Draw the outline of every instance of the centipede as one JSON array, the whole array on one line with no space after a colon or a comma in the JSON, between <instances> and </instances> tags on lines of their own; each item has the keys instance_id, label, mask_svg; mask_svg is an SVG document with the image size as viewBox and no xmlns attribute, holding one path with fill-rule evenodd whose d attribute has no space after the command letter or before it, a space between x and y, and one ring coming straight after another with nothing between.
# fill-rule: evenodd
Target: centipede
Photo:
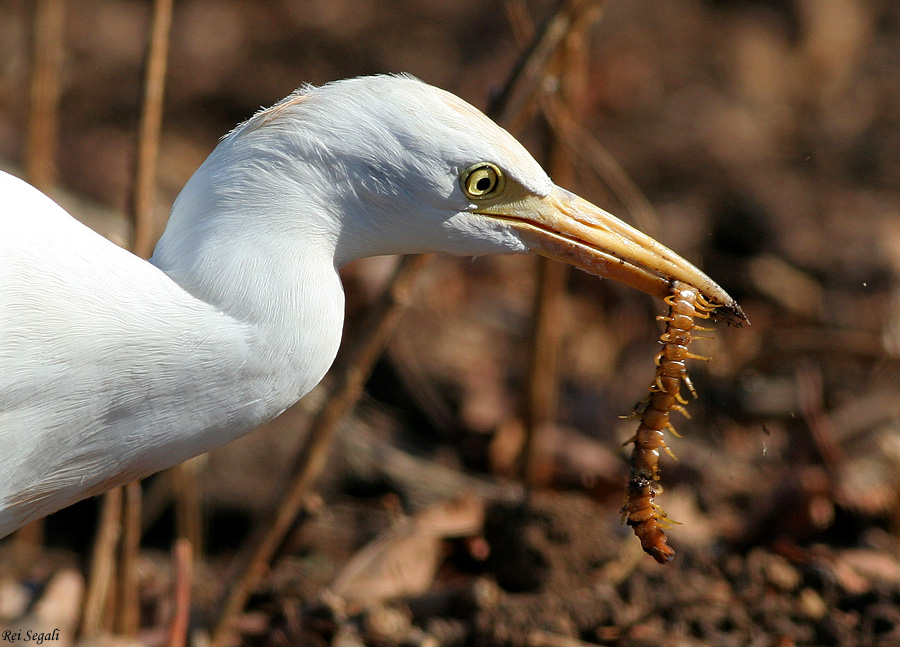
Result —
<instances>
[{"instance_id":1,"label":"centipede","mask_svg":"<svg viewBox=\"0 0 900 647\"><path fill-rule=\"evenodd\" d=\"M716 306L705 299L696 288L679 281L673 281L670 295L664 298L669 310L656 318L665 322L665 329L659 339L663 349L655 356L656 371L647 396L631 415L640 421L636 433L623 444L634 444L630 462L631 467L625 503L622 509L623 521L632 528L644 551L662 565L671 560L676 552L668 543L665 531L674 524L655 500L662 492L659 466L660 450L675 458L674 454L666 442L665 432L680 437L670 419L673 410L690 418L686 408L688 401L681 393L681 383L685 384L691 396L696 399L697 394L686 367L686 360L709 361L710 358L690 352L687 348L696 337L693 331L709 331L713 329L695 325L694 318L708 319Z\"/></svg>"}]
</instances>

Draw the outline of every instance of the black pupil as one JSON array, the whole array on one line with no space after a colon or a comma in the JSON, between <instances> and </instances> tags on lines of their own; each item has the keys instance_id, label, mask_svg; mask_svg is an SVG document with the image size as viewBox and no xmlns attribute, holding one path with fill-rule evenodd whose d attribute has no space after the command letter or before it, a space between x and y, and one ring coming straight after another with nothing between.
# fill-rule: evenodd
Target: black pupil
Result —
<instances>
[{"instance_id":1,"label":"black pupil","mask_svg":"<svg viewBox=\"0 0 900 647\"><path fill-rule=\"evenodd\" d=\"M485 176L478 179L475 185L476 189L481 192L487 192L491 188L492 182L490 178Z\"/></svg>"}]
</instances>

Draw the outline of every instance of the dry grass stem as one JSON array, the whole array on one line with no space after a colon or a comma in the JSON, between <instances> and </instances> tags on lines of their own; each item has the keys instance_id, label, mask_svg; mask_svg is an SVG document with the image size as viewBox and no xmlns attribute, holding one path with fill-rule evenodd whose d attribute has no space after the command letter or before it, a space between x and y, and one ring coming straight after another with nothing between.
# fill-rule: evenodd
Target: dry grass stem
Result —
<instances>
[{"instance_id":1,"label":"dry grass stem","mask_svg":"<svg viewBox=\"0 0 900 647\"><path fill-rule=\"evenodd\" d=\"M110 629L108 611L110 603L114 598L115 576L115 557L121 526L123 491L120 487L109 491L103 496L103 503L97 535L94 545L86 595L81 633L83 638L93 638L103 631Z\"/></svg>"},{"instance_id":2,"label":"dry grass stem","mask_svg":"<svg viewBox=\"0 0 900 647\"><path fill-rule=\"evenodd\" d=\"M176 535L187 540L197 555L201 555L203 551L202 506L198 477L198 471L203 468L196 458L172 468L169 472L174 499L175 511Z\"/></svg>"},{"instance_id":3,"label":"dry grass stem","mask_svg":"<svg viewBox=\"0 0 900 647\"><path fill-rule=\"evenodd\" d=\"M168 647L183 647L187 644L190 616L191 586L193 567L193 555L194 551L189 541L180 536L176 541L173 550L173 616L169 636Z\"/></svg>"},{"instance_id":4,"label":"dry grass stem","mask_svg":"<svg viewBox=\"0 0 900 647\"><path fill-rule=\"evenodd\" d=\"M583 21L586 16L596 11L600 4L595 0L569 0L564 2L548 21L544 25L529 47L524 50L512 73L510 78L491 106L490 114L496 118L500 115L520 115L527 112L527 106L534 103L546 78L546 70L552 59L574 26Z\"/></svg>"},{"instance_id":5,"label":"dry grass stem","mask_svg":"<svg viewBox=\"0 0 900 647\"><path fill-rule=\"evenodd\" d=\"M122 519L123 530L122 534L119 585L120 589L119 606L115 621L116 633L133 638L138 634L140 619L138 580L138 564L141 534L141 486L139 481L134 481L124 486L124 515Z\"/></svg>"},{"instance_id":6,"label":"dry grass stem","mask_svg":"<svg viewBox=\"0 0 900 647\"><path fill-rule=\"evenodd\" d=\"M548 476L547 453L543 442L554 419L556 411L559 373L559 356L562 339L563 323L563 309L566 283L570 267L556 261L541 257L535 259L537 287L533 310L533 321L530 344L530 353L524 421L525 432L520 462L520 479L527 487L537 487L543 484Z\"/></svg>"},{"instance_id":7,"label":"dry grass stem","mask_svg":"<svg viewBox=\"0 0 900 647\"><path fill-rule=\"evenodd\" d=\"M520 479L530 487L539 486L545 479L540 475L550 473L544 468L547 461L540 437L545 436L556 415L560 347L562 342L563 320L563 308L567 278L570 272L569 266L543 258L538 258L536 263L537 285L533 316L525 412L525 433L520 464ZM557 83L552 85L542 82L540 86L545 94L550 86L555 88L553 95L575 112L580 113L583 109L586 84L587 56L586 34L593 21L599 18L602 2L594 2L585 6L579 5L570 22L568 31L560 43L558 50L545 69L545 74L556 68ZM549 130L548 152L550 173L558 183L569 186L575 182L575 164L569 151L554 129Z\"/></svg>"},{"instance_id":8,"label":"dry grass stem","mask_svg":"<svg viewBox=\"0 0 900 647\"><path fill-rule=\"evenodd\" d=\"M527 4L522 0L504 0L504 7L511 30L518 46L524 48L534 40L535 27L528 10Z\"/></svg>"},{"instance_id":9,"label":"dry grass stem","mask_svg":"<svg viewBox=\"0 0 900 647\"><path fill-rule=\"evenodd\" d=\"M56 154L59 117L60 73L64 50L64 33L65 5L64 0L37 0L34 5L31 82L27 147L27 175L29 182L42 191L51 190L56 181Z\"/></svg>"},{"instance_id":10,"label":"dry grass stem","mask_svg":"<svg viewBox=\"0 0 900 647\"><path fill-rule=\"evenodd\" d=\"M163 103L173 0L154 0L153 17L147 53L141 117L138 136L136 170L132 205L135 231L133 251L142 258L148 258L152 252L155 241L155 230L153 216L153 206L156 183L156 173L162 118Z\"/></svg>"}]
</instances>

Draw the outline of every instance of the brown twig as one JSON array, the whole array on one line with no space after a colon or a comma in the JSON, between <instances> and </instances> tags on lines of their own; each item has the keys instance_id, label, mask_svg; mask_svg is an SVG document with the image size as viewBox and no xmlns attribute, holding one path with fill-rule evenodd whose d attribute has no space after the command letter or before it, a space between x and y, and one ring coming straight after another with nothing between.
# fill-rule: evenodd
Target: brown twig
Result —
<instances>
[{"instance_id":1,"label":"brown twig","mask_svg":"<svg viewBox=\"0 0 900 647\"><path fill-rule=\"evenodd\" d=\"M557 405L559 355L562 338L562 316L569 265L541 257L536 260L537 287L533 310L533 323L531 335L524 424L525 431L520 462L520 479L529 489L542 485L547 475L544 463L545 453L541 443L554 419Z\"/></svg>"},{"instance_id":2,"label":"brown twig","mask_svg":"<svg viewBox=\"0 0 900 647\"><path fill-rule=\"evenodd\" d=\"M545 77L545 71L554 53L558 50L573 24L579 22L587 11L592 11L593 0L565 0L544 25L529 47L525 49L516 64L508 82L492 103L490 109L490 114L496 118L500 115L516 116L526 113L528 104L534 104Z\"/></svg>"},{"instance_id":3,"label":"brown twig","mask_svg":"<svg viewBox=\"0 0 900 647\"><path fill-rule=\"evenodd\" d=\"M528 487L538 487L546 470L541 470L544 454L541 450L540 441L555 418L558 387L558 360L562 339L562 313L569 266L542 257L537 260L537 287L533 315L525 413L525 435L522 452L520 477ZM582 112L586 83L587 57L586 33L591 24L600 16L600 9L605 2L595 2L577 6L579 10L570 20L568 29L553 60L557 78L553 95L562 103L575 112ZM551 175L565 186L574 182L574 164L568 148L561 142L557 132L551 128L549 135L548 153ZM542 84L544 93L548 92L548 84Z\"/></svg>"},{"instance_id":4,"label":"brown twig","mask_svg":"<svg viewBox=\"0 0 900 647\"><path fill-rule=\"evenodd\" d=\"M169 636L168 647L182 647L186 645L189 626L190 614L191 586L193 567L193 548L187 539L180 537L176 540L173 550L173 616Z\"/></svg>"},{"instance_id":5,"label":"brown twig","mask_svg":"<svg viewBox=\"0 0 900 647\"><path fill-rule=\"evenodd\" d=\"M195 458L172 468L169 473L174 501L176 517L175 522L177 536L188 541L197 555L201 555L203 550L202 513L202 507L198 481L198 472L201 468L202 463L198 463L199 458Z\"/></svg>"},{"instance_id":6,"label":"brown twig","mask_svg":"<svg viewBox=\"0 0 900 647\"><path fill-rule=\"evenodd\" d=\"M100 520L92 555L92 559L88 582L81 633L83 638L93 638L106 628L106 618L109 601L114 599L112 594L115 583L115 554L120 532L122 508L122 488L118 487L104 494Z\"/></svg>"},{"instance_id":7,"label":"brown twig","mask_svg":"<svg viewBox=\"0 0 900 647\"><path fill-rule=\"evenodd\" d=\"M136 637L139 629L140 615L138 591L138 562L141 532L141 486L138 480L124 486L124 516L122 520L123 529L121 541L119 610L116 617L115 629L118 634L130 637Z\"/></svg>"},{"instance_id":8,"label":"brown twig","mask_svg":"<svg viewBox=\"0 0 900 647\"><path fill-rule=\"evenodd\" d=\"M64 0L38 0L35 5L32 53L32 63L27 148L27 176L30 183L46 193L56 182L56 166L55 162L59 116L60 76L64 47L63 33L65 10Z\"/></svg>"},{"instance_id":9,"label":"brown twig","mask_svg":"<svg viewBox=\"0 0 900 647\"><path fill-rule=\"evenodd\" d=\"M142 110L138 139L136 169L132 203L135 232L132 248L134 253L147 259L152 252L154 241L153 201L156 185L156 174L162 118L163 103L173 0L155 0L150 37L146 58L145 78L143 91Z\"/></svg>"},{"instance_id":10,"label":"brown twig","mask_svg":"<svg viewBox=\"0 0 900 647\"><path fill-rule=\"evenodd\" d=\"M525 48L534 40L535 28L526 4L524 0L504 0L504 7L510 27L516 43L520 47Z\"/></svg>"}]
</instances>

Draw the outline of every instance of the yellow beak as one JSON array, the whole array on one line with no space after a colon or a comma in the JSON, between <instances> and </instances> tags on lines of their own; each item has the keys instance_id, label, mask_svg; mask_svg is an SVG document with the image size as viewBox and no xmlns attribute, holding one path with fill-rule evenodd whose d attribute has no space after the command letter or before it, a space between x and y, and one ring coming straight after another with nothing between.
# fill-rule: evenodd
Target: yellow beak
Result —
<instances>
[{"instance_id":1,"label":"yellow beak","mask_svg":"<svg viewBox=\"0 0 900 647\"><path fill-rule=\"evenodd\" d=\"M478 214L507 221L531 251L575 266L587 272L615 280L660 298L670 295L672 281L679 280L694 287L709 301L718 306L717 312L723 315L732 323L739 325L747 320L739 305L717 284L699 269L665 246L591 203L556 186L545 198L528 193L513 201L504 200L481 205L475 210Z\"/></svg>"}]
</instances>

